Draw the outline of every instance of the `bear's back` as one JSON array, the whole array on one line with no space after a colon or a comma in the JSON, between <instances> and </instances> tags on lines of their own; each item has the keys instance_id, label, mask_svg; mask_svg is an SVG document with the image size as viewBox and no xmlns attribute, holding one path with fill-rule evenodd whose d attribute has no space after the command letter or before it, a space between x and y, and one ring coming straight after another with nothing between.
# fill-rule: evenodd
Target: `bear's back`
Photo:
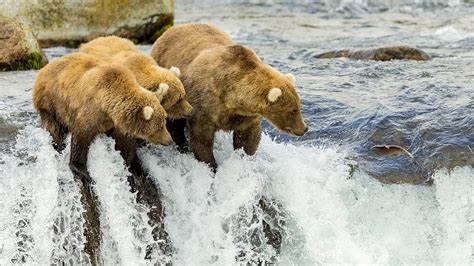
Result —
<instances>
[{"instance_id":1,"label":"bear's back","mask_svg":"<svg viewBox=\"0 0 474 266\"><path fill-rule=\"evenodd\" d=\"M168 68L174 66L179 68L185 72L187 67L197 56L203 50L219 46L224 46L233 45L234 43L226 33L213 26L206 24L187 24L173 27L164 33L155 43L152 48L151 55L157 62L161 66Z\"/></svg>"},{"instance_id":2,"label":"bear's back","mask_svg":"<svg viewBox=\"0 0 474 266\"><path fill-rule=\"evenodd\" d=\"M33 92L33 100L35 107L42 108L52 104L56 101L63 101L67 99L71 96L71 90L73 90L86 71L100 64L100 61L90 56L79 53L72 53L74 54L67 55L51 62L38 72Z\"/></svg>"},{"instance_id":3,"label":"bear's back","mask_svg":"<svg viewBox=\"0 0 474 266\"><path fill-rule=\"evenodd\" d=\"M114 36L107 36L105 37L100 37L93 40L80 46L79 52L86 53L88 54L104 60L108 60L118 53L126 51L129 52L133 52L138 53L139 51L132 42L126 39L120 37Z\"/></svg>"},{"instance_id":4,"label":"bear's back","mask_svg":"<svg viewBox=\"0 0 474 266\"><path fill-rule=\"evenodd\" d=\"M70 108L72 112L91 101L95 101L98 94L106 94L111 95L119 93L124 94L131 93L132 88L139 87L132 73L126 68L117 64L113 64L105 62L87 54L77 52L62 57L50 63L40 71L37 77L33 93L33 101L37 109L48 108L55 106L59 107Z\"/></svg>"}]
</instances>

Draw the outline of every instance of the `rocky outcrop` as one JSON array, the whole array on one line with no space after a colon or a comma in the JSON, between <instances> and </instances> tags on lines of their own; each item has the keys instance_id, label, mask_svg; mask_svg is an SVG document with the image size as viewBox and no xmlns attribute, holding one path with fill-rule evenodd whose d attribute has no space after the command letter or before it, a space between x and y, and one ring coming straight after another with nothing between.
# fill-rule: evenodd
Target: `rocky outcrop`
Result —
<instances>
[{"instance_id":1,"label":"rocky outcrop","mask_svg":"<svg viewBox=\"0 0 474 266\"><path fill-rule=\"evenodd\" d=\"M0 1L0 12L7 16L18 18L22 22L30 26L37 37L41 47L60 46L77 47L80 43L85 42L100 36L115 35L126 38L142 43L152 42L173 23L173 0L96 0L74 1L62 0L48 1L12 0Z\"/></svg>"},{"instance_id":2,"label":"rocky outcrop","mask_svg":"<svg viewBox=\"0 0 474 266\"><path fill-rule=\"evenodd\" d=\"M400 46L392 46L375 48L352 50L344 50L332 51L320 54L314 56L315 58L324 59L332 58L345 57L356 60L375 60L379 61L400 60L410 60L425 61L430 60L430 56L423 51L414 47L402 45Z\"/></svg>"},{"instance_id":3,"label":"rocky outcrop","mask_svg":"<svg viewBox=\"0 0 474 266\"><path fill-rule=\"evenodd\" d=\"M47 58L42 51L30 28L7 17L0 16L0 71L24 70L35 69L39 69L48 63Z\"/></svg>"}]
</instances>

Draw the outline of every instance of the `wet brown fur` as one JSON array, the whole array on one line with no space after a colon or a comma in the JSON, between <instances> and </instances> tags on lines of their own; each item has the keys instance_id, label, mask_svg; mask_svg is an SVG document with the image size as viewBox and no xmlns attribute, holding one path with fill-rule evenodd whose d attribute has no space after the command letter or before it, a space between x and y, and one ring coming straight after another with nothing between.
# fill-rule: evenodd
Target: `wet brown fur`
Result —
<instances>
[{"instance_id":1,"label":"wet brown fur","mask_svg":"<svg viewBox=\"0 0 474 266\"><path fill-rule=\"evenodd\" d=\"M375 60L379 61L400 60L408 60L425 61L430 60L430 56L423 51L414 47L401 45L403 46L394 46L375 48L368 49L350 50L346 50L332 51L316 55L315 58L325 59L342 57L346 57L351 59L360 60Z\"/></svg>"},{"instance_id":2,"label":"wet brown fur","mask_svg":"<svg viewBox=\"0 0 474 266\"><path fill-rule=\"evenodd\" d=\"M129 52L140 53L139 49L130 41L124 38L116 36L108 36L106 37L99 37L86 43L81 45L79 50L80 52L95 56L97 58L108 59L114 56L120 52Z\"/></svg>"},{"instance_id":3,"label":"wet brown fur","mask_svg":"<svg viewBox=\"0 0 474 266\"><path fill-rule=\"evenodd\" d=\"M86 53L96 58L108 62L112 62L127 67L134 75L138 83L146 89L154 92L157 91L161 83L165 83L169 85L169 89L166 95L162 99L161 103L167 114L169 119L179 119L191 116L192 107L186 99L183 85L175 73L165 68L159 67L153 58L140 52L132 42L126 39L115 36L110 36L106 37L100 37L80 46L80 52ZM116 149L119 150L126 163L134 169L129 169L138 175L141 171L140 164L136 155L136 141L129 137L122 135L119 131L114 131L109 135L116 140Z\"/></svg>"},{"instance_id":4,"label":"wet brown fur","mask_svg":"<svg viewBox=\"0 0 474 266\"><path fill-rule=\"evenodd\" d=\"M140 85L146 89L153 91L158 90L159 84L164 83L169 84L169 91L163 98L161 103L166 111L169 118L176 119L187 117L192 113L192 107L185 98L185 91L182 83L176 75L168 69L158 66L156 62L151 57L140 52L132 42L126 39L115 36L106 36L97 38L85 44L81 45L80 52L86 53L100 59L110 62L119 64L128 68L134 75Z\"/></svg>"},{"instance_id":5,"label":"wet brown fur","mask_svg":"<svg viewBox=\"0 0 474 266\"><path fill-rule=\"evenodd\" d=\"M190 129L192 151L197 159L207 163L213 168L217 167L213 153L214 133L219 130L233 131L233 143L235 149L243 148L247 154L252 155L256 152L261 137L261 121L263 116L279 129L297 135L303 135L307 129L300 112L300 99L290 78L264 63L260 59L251 49L234 43L227 34L210 25L202 24L186 24L169 29L155 42L151 54L158 64L165 67L175 66L180 68L182 72L182 79L186 92L187 97L194 109L193 115L187 122L179 121L172 123L170 131L175 141L182 149L186 149L186 140L184 134L184 127L187 123ZM274 87L281 88L282 94L275 102L270 102L267 98L269 92Z\"/></svg>"},{"instance_id":6,"label":"wet brown fur","mask_svg":"<svg viewBox=\"0 0 474 266\"><path fill-rule=\"evenodd\" d=\"M165 126L166 113L155 94L144 89L137 83L133 75L128 69L116 64L105 64L94 57L83 53L73 53L52 62L42 69L38 74L33 91L33 103L40 115L42 126L51 133L56 148L60 150L64 148L64 137L70 131L72 135L70 166L74 173L89 179L86 167L89 146L97 135L115 129L125 136L140 138L153 143L169 144L171 140L170 136ZM151 106L154 111L149 120L144 119L143 108L146 106Z\"/></svg>"}]
</instances>

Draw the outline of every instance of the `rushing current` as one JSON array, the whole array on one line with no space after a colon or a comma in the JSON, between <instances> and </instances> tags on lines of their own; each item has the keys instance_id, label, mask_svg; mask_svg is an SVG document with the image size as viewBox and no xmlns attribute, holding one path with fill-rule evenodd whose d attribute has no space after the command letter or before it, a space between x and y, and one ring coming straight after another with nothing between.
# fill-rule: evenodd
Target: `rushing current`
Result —
<instances>
[{"instance_id":1,"label":"rushing current","mask_svg":"<svg viewBox=\"0 0 474 266\"><path fill-rule=\"evenodd\" d=\"M100 203L102 239L101 255L104 263L129 265L171 262L178 265L228 264L269 261L285 265L349 263L404 264L474 264L474 5L472 1L449 0L441 1L346 1L248 1L176 1L175 24L190 22L212 23L230 34L235 41L252 48L267 63L283 72L294 73L302 103L302 113L311 130L304 137L294 138L278 132L265 122L264 135L256 156L247 156L241 151L233 151L229 133L218 133L215 153L219 168L216 174L188 154L180 154L174 146L165 147L149 145L138 150L144 166L160 191L165 209L165 226L174 247L172 256L157 254L145 260L147 245L153 244L146 207L136 203L127 183L128 170L110 138L99 136L91 147L88 165ZM49 133L42 129L31 102L31 93L37 71L0 73L0 266L15 263L39 264L88 262L84 250L84 226L79 189L68 167L69 145L62 154L53 150ZM394 44L408 44L424 50L433 58L429 61L356 61L344 58L332 59L315 59L316 54L333 50L384 46ZM262 228L262 220L272 220L283 236L280 252L267 243ZM414 160L406 156L381 156L373 152L372 145L398 144L413 154ZM51 60L74 50L58 47L44 50ZM262 197L273 202L271 217L258 206ZM139 46L145 53L151 46Z\"/></svg>"}]
</instances>

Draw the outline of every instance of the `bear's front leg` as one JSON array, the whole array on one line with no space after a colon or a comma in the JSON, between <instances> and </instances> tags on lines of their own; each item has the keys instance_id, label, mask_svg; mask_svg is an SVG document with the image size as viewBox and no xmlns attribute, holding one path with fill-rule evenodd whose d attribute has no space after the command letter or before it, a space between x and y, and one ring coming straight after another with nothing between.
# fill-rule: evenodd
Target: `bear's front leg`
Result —
<instances>
[{"instance_id":1,"label":"bear's front leg","mask_svg":"<svg viewBox=\"0 0 474 266\"><path fill-rule=\"evenodd\" d=\"M137 150L137 140L129 137L124 134L120 133L117 129L113 129L110 133L109 136L115 139L115 149L120 151L122 157L131 174L128 178L128 180L130 187L130 192L134 193L139 190L139 188L142 184L144 179L146 179L146 176L139 158L136 152Z\"/></svg>"},{"instance_id":2,"label":"bear's front leg","mask_svg":"<svg viewBox=\"0 0 474 266\"><path fill-rule=\"evenodd\" d=\"M246 154L251 155L255 154L259 144L261 137L261 123L256 123L243 130L234 130L233 135L233 145L235 150L238 149L243 148Z\"/></svg>"},{"instance_id":3,"label":"bear's front leg","mask_svg":"<svg viewBox=\"0 0 474 266\"><path fill-rule=\"evenodd\" d=\"M115 141L115 149L119 151L120 151L121 155L124 160L126 165L130 167L131 162L137 157L137 156L136 152L137 148L136 140L125 135L120 132L116 129L113 129L108 135L114 139Z\"/></svg>"},{"instance_id":4,"label":"bear's front leg","mask_svg":"<svg viewBox=\"0 0 474 266\"><path fill-rule=\"evenodd\" d=\"M173 120L168 120L167 123L167 128L171 135L173 140L176 144L178 147L178 151L182 153L188 153L189 151L189 145L185 135L185 128L187 123L186 119L175 119Z\"/></svg>"},{"instance_id":5,"label":"bear's front leg","mask_svg":"<svg viewBox=\"0 0 474 266\"><path fill-rule=\"evenodd\" d=\"M71 150L69 166L75 177L76 178L80 178L81 183L91 183L93 182L88 172L87 167L87 157L90 146L95 136L95 134L88 133L84 133L84 131L79 132L72 132L71 143Z\"/></svg>"},{"instance_id":6,"label":"bear's front leg","mask_svg":"<svg viewBox=\"0 0 474 266\"><path fill-rule=\"evenodd\" d=\"M213 152L213 148L215 128L210 128L198 122L193 122L190 129L191 141L191 145L193 153L195 157L198 161L204 162L208 164L215 173L217 169L217 164L214 157Z\"/></svg>"},{"instance_id":7,"label":"bear's front leg","mask_svg":"<svg viewBox=\"0 0 474 266\"><path fill-rule=\"evenodd\" d=\"M42 127L49 131L53 139L53 147L57 150L55 151L61 152L65 147L65 145L64 140L68 132L67 128L61 125L54 115L53 115L48 112L41 110L39 112L41 120Z\"/></svg>"},{"instance_id":8,"label":"bear's front leg","mask_svg":"<svg viewBox=\"0 0 474 266\"><path fill-rule=\"evenodd\" d=\"M131 186L132 192L135 192L136 188L135 184L135 180L133 180L133 176L140 176L145 174L142 168L141 163L137 155L137 140L129 137L123 134L116 129L113 129L108 135L115 140L115 149L120 151L122 157L132 176L128 179Z\"/></svg>"}]
</instances>

